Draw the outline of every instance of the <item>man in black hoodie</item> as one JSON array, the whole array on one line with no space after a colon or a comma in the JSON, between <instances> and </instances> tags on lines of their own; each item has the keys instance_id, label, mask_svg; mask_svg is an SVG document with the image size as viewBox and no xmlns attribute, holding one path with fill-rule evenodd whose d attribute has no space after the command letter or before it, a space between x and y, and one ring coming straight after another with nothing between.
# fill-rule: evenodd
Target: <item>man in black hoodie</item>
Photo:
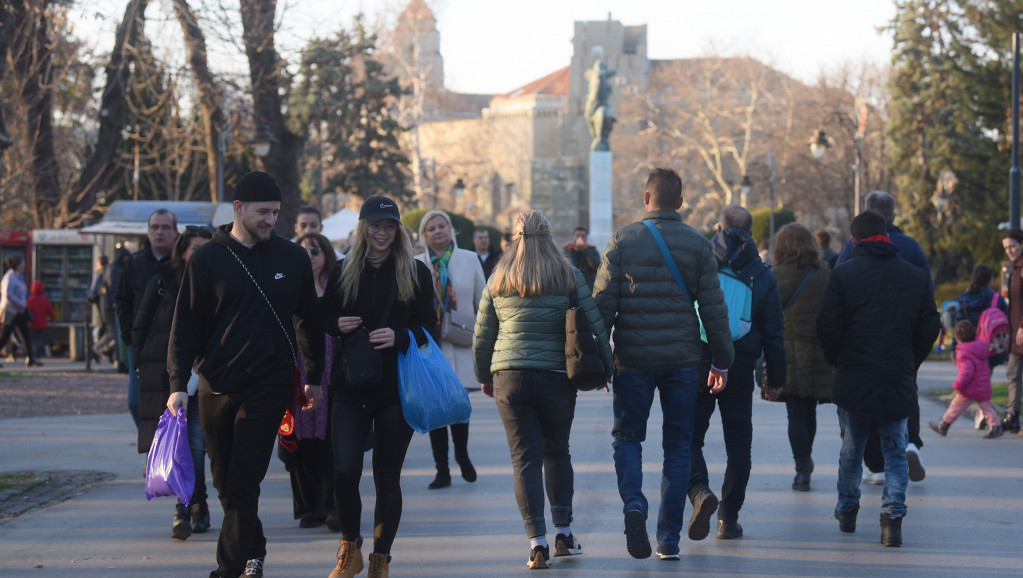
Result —
<instances>
[{"instance_id":1,"label":"man in black hoodie","mask_svg":"<svg viewBox=\"0 0 1023 578\"><path fill-rule=\"evenodd\" d=\"M735 358L730 374L728 388L716 394L705 388L698 390L693 423L690 482L688 494L694 508L687 533L690 539L701 540L709 534L709 519L719 501L709 487L709 475L703 452L704 440L715 408L719 408L727 458L718 517L717 539L735 539L743 536L743 529L736 519L744 501L751 469L752 425L752 395L754 388L754 366L763 351L770 388L767 395L776 400L784 386L786 374L782 311L776 278L767 265L761 261L757 247L752 237L753 217L747 210L740 206L729 206L723 212L712 244L718 265L719 276L731 276L752 289L752 300L749 319L745 320L748 332L737 338L733 330ZM701 383L710 368L710 348L705 346L704 361L701 365ZM722 283L730 310L736 303L729 301L730 289ZM737 312L729 311L730 323Z\"/></svg>"},{"instance_id":2,"label":"man in black hoodie","mask_svg":"<svg viewBox=\"0 0 1023 578\"><path fill-rule=\"evenodd\" d=\"M201 423L206 439L213 480L225 514L217 549L218 569L209 574L211 578L261 577L267 542L257 513L260 483L265 476L273 450L275 437L292 395L300 350L305 363L307 382L303 389L311 409L320 398L319 380L323 370L324 335L316 309L317 300L309 257L304 248L277 235L273 229L283 197L275 179L264 172L250 172L238 181L234 194L234 223L220 227L210 242L198 249L188 261L175 308L168 355L171 393L167 405L173 412L187 407L187 385L193 366L199 376L198 391Z\"/></svg>"},{"instance_id":3,"label":"man in black hoodie","mask_svg":"<svg viewBox=\"0 0 1023 578\"><path fill-rule=\"evenodd\" d=\"M885 218L878 213L868 210L855 217L849 227L855 243L852 258L832 271L820 307L817 322L817 333L827 362L836 368L832 402L836 404L843 443L839 461L838 502L835 512L841 532L854 533L859 504L862 463L868 435L872 427L879 431L884 459L885 478L880 521L882 532L881 541L885 546L898 547L902 544L901 523L907 511L905 500L909 471L906 449L908 438L907 419L916 403L915 374L921 363L927 357L941 327L929 275L898 257L899 248L888 237Z\"/></svg>"}]
</instances>

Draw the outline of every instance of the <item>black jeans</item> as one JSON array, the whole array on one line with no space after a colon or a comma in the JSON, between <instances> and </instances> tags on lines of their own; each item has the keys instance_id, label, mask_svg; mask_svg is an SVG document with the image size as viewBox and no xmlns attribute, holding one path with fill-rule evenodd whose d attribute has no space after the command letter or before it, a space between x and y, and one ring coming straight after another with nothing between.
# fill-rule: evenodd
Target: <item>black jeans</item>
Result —
<instances>
[{"instance_id":1,"label":"black jeans","mask_svg":"<svg viewBox=\"0 0 1023 578\"><path fill-rule=\"evenodd\" d=\"M735 522L744 501L751 468L752 422L752 396L754 385L753 360L736 359L733 367L729 370L727 387L719 394L712 395L706 385L709 372L709 364L701 364L700 378L694 415L689 490L689 496L691 501L704 489L709 489L709 476L703 450L710 419L716 407L720 409L722 427L727 456L725 473L721 491L718 519Z\"/></svg>"},{"instance_id":2,"label":"black jeans","mask_svg":"<svg viewBox=\"0 0 1023 578\"><path fill-rule=\"evenodd\" d=\"M788 420L788 436L794 459L810 458L817 428L816 409L818 404L817 400L792 398L785 400Z\"/></svg>"},{"instance_id":3,"label":"black jeans","mask_svg":"<svg viewBox=\"0 0 1023 578\"><path fill-rule=\"evenodd\" d=\"M0 348L7 344L12 334L17 331L18 337L26 356L26 361L34 361L36 358L30 339L30 330L28 326L28 316L27 312L21 312L16 315L13 322L4 326L0 332Z\"/></svg>"},{"instance_id":4,"label":"black jeans","mask_svg":"<svg viewBox=\"0 0 1023 578\"><path fill-rule=\"evenodd\" d=\"M207 452L210 459L212 478L224 512L224 516L217 548L218 573L228 578L239 577L244 571L246 560L266 555L266 541L258 514L258 503L261 483L265 476L274 450L276 435L287 405L291 384L276 386L254 386L251 390L229 394L216 394L202 389L198 392L200 421L205 435Z\"/></svg>"},{"instance_id":5,"label":"black jeans","mask_svg":"<svg viewBox=\"0 0 1023 578\"><path fill-rule=\"evenodd\" d=\"M413 432L404 417L399 403L376 407L363 407L336 400L332 403L331 432L334 454L334 499L341 526L342 539L355 542L360 536L362 503L359 486L362 475L366 440L372 426L374 443L372 459L373 477L376 490L374 517L374 553L389 554L399 525L402 512L402 496L400 484L401 471Z\"/></svg>"},{"instance_id":6,"label":"black jeans","mask_svg":"<svg viewBox=\"0 0 1023 578\"><path fill-rule=\"evenodd\" d=\"M451 429L451 437L454 444L456 461L463 461L468 460L467 444L469 431L469 423L457 423L449 426L437 428L428 432L436 468L440 472L449 470L448 449L448 436L447 429Z\"/></svg>"},{"instance_id":7,"label":"black jeans","mask_svg":"<svg viewBox=\"0 0 1023 578\"><path fill-rule=\"evenodd\" d=\"M499 414L504 425L513 467L514 491L527 534L530 538L547 534L544 516L544 487L551 506L552 519L555 527L571 525L574 490L574 476L569 449L569 438L574 415L577 392L565 373L535 370L499 371L494 376L494 394Z\"/></svg>"}]
</instances>

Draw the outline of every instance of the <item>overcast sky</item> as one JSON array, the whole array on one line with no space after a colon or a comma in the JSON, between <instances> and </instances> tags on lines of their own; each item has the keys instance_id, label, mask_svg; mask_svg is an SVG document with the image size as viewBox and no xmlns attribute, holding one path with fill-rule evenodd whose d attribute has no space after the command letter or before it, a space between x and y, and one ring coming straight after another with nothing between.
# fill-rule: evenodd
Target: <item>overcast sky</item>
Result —
<instances>
[{"instance_id":1,"label":"overcast sky","mask_svg":"<svg viewBox=\"0 0 1023 578\"><path fill-rule=\"evenodd\" d=\"M648 25L648 57L655 59L682 58L715 54L726 55L747 54L807 82L813 82L822 69L851 61L888 62L892 36L876 32L895 16L893 0L859 0L851 3L832 0L575 0L428 0L438 21L447 88L460 92L504 93L569 64L574 21L616 19L627 25ZM283 14L281 44L298 43L313 35L328 36L361 9L372 23L382 15L393 19L409 0L278 0L279 11ZM80 30L88 30L98 50L109 51L113 41L112 29L123 12L125 0L81 0L71 18L80 20ZM146 28L157 44L173 42L181 31L171 19L166 25ZM151 2L146 17L172 19L168 0Z\"/></svg>"}]
</instances>

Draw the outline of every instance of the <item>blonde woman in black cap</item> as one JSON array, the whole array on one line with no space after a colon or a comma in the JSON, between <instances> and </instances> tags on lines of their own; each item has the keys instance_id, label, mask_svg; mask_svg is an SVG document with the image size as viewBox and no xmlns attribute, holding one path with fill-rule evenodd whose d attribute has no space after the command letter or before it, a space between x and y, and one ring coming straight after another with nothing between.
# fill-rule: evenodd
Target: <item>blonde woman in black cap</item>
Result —
<instances>
[{"instance_id":1,"label":"blonde woman in black cap","mask_svg":"<svg viewBox=\"0 0 1023 578\"><path fill-rule=\"evenodd\" d=\"M339 559L329 578L349 578L360 572L364 566L360 528L362 505L359 484L362 475L364 441L373 429L373 478L376 489L375 520L373 551L369 556L368 577L375 578L387 577L391 546L396 534L402 511L400 474L413 431L405 421L399 399L397 362L399 353L426 342L426 331L434 337L436 321L430 272L426 265L416 260L409 231L402 226L398 209L393 200L380 195L366 200L361 210L352 245L347 257L332 268L324 296L320 304L324 329L342 339L333 361L329 395L332 401L332 438L335 465L334 494L342 535L337 555ZM368 342L383 354L379 379L358 387L346 381L341 357L365 332L356 332L363 327L368 331ZM412 344L408 330L413 330L417 344Z\"/></svg>"},{"instance_id":2,"label":"blonde woman in black cap","mask_svg":"<svg viewBox=\"0 0 1023 578\"><path fill-rule=\"evenodd\" d=\"M187 262L174 311L168 355L171 394L166 405L173 412L184 410L188 402L187 385L194 366L198 375L199 418L206 440L213 481L225 513L217 547L218 569L210 573L210 578L262 577L267 544L258 514L260 484L266 474L278 429L292 395L298 354L303 357L308 376L303 391L310 400L305 409L312 409L320 398L319 381L323 366L324 334L316 308L317 299L309 256L304 248L276 234L273 228L280 210L282 194L274 178L265 172L250 172L239 180L234 191L234 222L219 228L210 242L197 249Z\"/></svg>"}]
</instances>

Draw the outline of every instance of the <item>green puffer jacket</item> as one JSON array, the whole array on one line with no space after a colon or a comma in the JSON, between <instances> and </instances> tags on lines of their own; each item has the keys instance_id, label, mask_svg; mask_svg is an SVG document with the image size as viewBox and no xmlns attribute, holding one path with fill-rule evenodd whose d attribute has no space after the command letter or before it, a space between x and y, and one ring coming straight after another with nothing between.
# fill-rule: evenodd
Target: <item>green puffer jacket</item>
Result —
<instances>
[{"instance_id":1,"label":"green puffer jacket","mask_svg":"<svg viewBox=\"0 0 1023 578\"><path fill-rule=\"evenodd\" d=\"M830 403L834 378L834 368L826 362L816 331L816 321L820 302L829 278L829 270L825 265L816 269L789 309L784 314L784 325L787 377L781 399L789 398L810 399ZM786 305L795 291L809 272L809 268L797 268L792 265L779 265L772 268L777 280L782 304Z\"/></svg>"},{"instance_id":2,"label":"green puffer jacket","mask_svg":"<svg viewBox=\"0 0 1023 578\"><path fill-rule=\"evenodd\" d=\"M703 349L696 309L676 282L665 262L652 234L642 222L635 222L618 230L610 240L595 282L594 298L607 326L613 328L615 365L618 369L649 371L691 366L701 362ZM709 241L694 229L684 224L676 211L650 211L643 218L652 220L661 233L697 307L706 327L715 368L727 369L733 365L734 353L727 316L727 309L717 276L718 264Z\"/></svg>"},{"instance_id":3,"label":"green puffer jacket","mask_svg":"<svg viewBox=\"0 0 1023 578\"><path fill-rule=\"evenodd\" d=\"M473 341L474 370L478 383L493 383L493 373L502 370L551 370L564 371L566 367L565 341L565 314L570 302L568 295L548 295L526 298L517 295L492 297L489 284L480 301ZM611 350L606 329L583 277L579 270L573 267L576 281L577 301L585 312L597 341L600 355L610 380L613 370Z\"/></svg>"}]
</instances>

